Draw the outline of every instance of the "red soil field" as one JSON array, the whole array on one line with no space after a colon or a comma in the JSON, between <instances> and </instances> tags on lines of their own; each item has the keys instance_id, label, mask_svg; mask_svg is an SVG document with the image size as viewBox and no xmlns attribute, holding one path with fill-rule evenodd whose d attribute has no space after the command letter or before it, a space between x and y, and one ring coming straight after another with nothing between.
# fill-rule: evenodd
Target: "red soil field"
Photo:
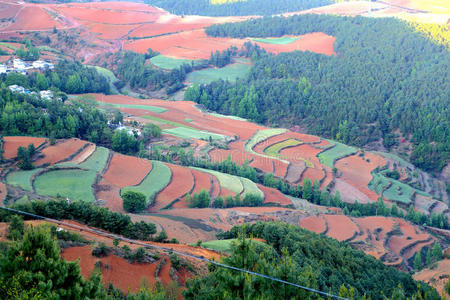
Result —
<instances>
[{"instance_id":1,"label":"red soil field","mask_svg":"<svg viewBox=\"0 0 450 300\"><path fill-rule=\"evenodd\" d=\"M232 149L230 150L219 149L215 148L215 149L211 151L208 153L212 160L217 162L221 162L227 159L228 155L230 155L233 162L234 162L239 165L243 165L246 159L250 161L253 159L251 155L247 152L243 150Z\"/></svg>"},{"instance_id":2,"label":"red soil field","mask_svg":"<svg viewBox=\"0 0 450 300\"><path fill-rule=\"evenodd\" d=\"M431 285L436 288L440 295L445 295L443 291L446 283L450 279L448 278L450 267L450 259L447 258L438 262L431 267L415 273L413 276L414 280L423 281ZM448 295L446 295L446 299L450 299Z\"/></svg>"},{"instance_id":3,"label":"red soil field","mask_svg":"<svg viewBox=\"0 0 450 300\"><path fill-rule=\"evenodd\" d=\"M57 9L65 15L81 20L93 22L97 23L116 24L136 24L146 22L153 22L157 20L160 16L162 12L145 12L137 11L115 10L97 8L69 7L58 6Z\"/></svg>"},{"instance_id":4,"label":"red soil field","mask_svg":"<svg viewBox=\"0 0 450 300\"><path fill-rule=\"evenodd\" d=\"M106 24L98 23L94 23L89 25L90 29L91 32L99 34L99 38L104 39L119 39L123 37L128 34L131 30L137 27L137 25L118 25Z\"/></svg>"},{"instance_id":5,"label":"red soil field","mask_svg":"<svg viewBox=\"0 0 450 300\"><path fill-rule=\"evenodd\" d=\"M110 183L105 179L101 179L103 180L99 182L96 194L96 199L105 201L105 207L109 208L111 211L120 212L124 212L123 205L123 201L120 195L120 188Z\"/></svg>"},{"instance_id":6,"label":"red soil field","mask_svg":"<svg viewBox=\"0 0 450 300\"><path fill-rule=\"evenodd\" d=\"M209 191L212 189L211 184L211 178L209 174L199 171L195 170L191 170L192 174L193 175L195 184L192 193L198 193L203 189Z\"/></svg>"},{"instance_id":7,"label":"red soil field","mask_svg":"<svg viewBox=\"0 0 450 300\"><path fill-rule=\"evenodd\" d=\"M273 159L267 158L266 157L254 156L254 160L250 163L250 166L258 169L264 172L269 173L274 173L274 168Z\"/></svg>"},{"instance_id":8,"label":"red soil field","mask_svg":"<svg viewBox=\"0 0 450 300\"><path fill-rule=\"evenodd\" d=\"M19 147L26 147L30 144L32 144L37 148L47 140L44 138L31 137L19 136L5 136L4 138L4 142L3 147L4 153L3 155L5 159L9 159L13 158L17 156L17 151Z\"/></svg>"},{"instance_id":9,"label":"red soil field","mask_svg":"<svg viewBox=\"0 0 450 300\"><path fill-rule=\"evenodd\" d=\"M288 166L290 166L286 163L278 160L273 160L274 170L274 175L280 177L280 178L284 178L287 172Z\"/></svg>"},{"instance_id":10,"label":"red soil field","mask_svg":"<svg viewBox=\"0 0 450 300\"><path fill-rule=\"evenodd\" d=\"M298 50L301 51L308 51L328 55L332 55L336 54L333 49L333 45L336 39L335 37L326 34L321 32L315 32L303 35L297 40L291 43L284 45L271 44L265 43L261 43L257 42L258 45L268 51L277 54L283 52L289 52Z\"/></svg>"},{"instance_id":11,"label":"red soil field","mask_svg":"<svg viewBox=\"0 0 450 300\"><path fill-rule=\"evenodd\" d=\"M63 25L56 21L42 8L38 6L32 5L28 5L23 7L17 15L13 24L9 26L4 29L5 31L26 30L50 30L55 26L62 29Z\"/></svg>"},{"instance_id":12,"label":"red soil field","mask_svg":"<svg viewBox=\"0 0 450 300\"><path fill-rule=\"evenodd\" d=\"M390 218L376 216L372 216L374 217L353 218L354 223L358 224L361 231L365 233L363 236L358 236L351 242L356 242L361 241L366 243L365 238L369 232L371 237L370 244L373 248L372 250L368 249L365 252L379 259L386 253L387 253L387 249L385 249L384 244L385 239L388 232L392 231L395 224L394 220Z\"/></svg>"},{"instance_id":13,"label":"red soil field","mask_svg":"<svg viewBox=\"0 0 450 300\"><path fill-rule=\"evenodd\" d=\"M263 214L276 212L281 211L293 211L293 209L278 207L233 207L235 208L230 208L230 210L239 211L256 214Z\"/></svg>"},{"instance_id":14,"label":"red soil field","mask_svg":"<svg viewBox=\"0 0 450 300\"><path fill-rule=\"evenodd\" d=\"M292 204L292 202L288 197L284 195L279 191L275 189L263 186L264 185L257 184L258 188L265 194L264 203L277 203L281 205L287 205Z\"/></svg>"},{"instance_id":15,"label":"red soil field","mask_svg":"<svg viewBox=\"0 0 450 300\"><path fill-rule=\"evenodd\" d=\"M318 216L312 216L301 219L299 223L299 226L303 228L314 232L320 234L320 233L324 233L327 229L327 225L325 219L320 215L316 215Z\"/></svg>"},{"instance_id":16,"label":"red soil field","mask_svg":"<svg viewBox=\"0 0 450 300\"><path fill-rule=\"evenodd\" d=\"M40 152L45 156L34 163L38 166L47 164L52 165L61 161L68 158L75 153L85 146L87 142L74 138L63 140L64 141L59 141L54 145L47 147Z\"/></svg>"},{"instance_id":17,"label":"red soil field","mask_svg":"<svg viewBox=\"0 0 450 300\"><path fill-rule=\"evenodd\" d=\"M372 176L371 171L378 167L384 166L386 163L385 159L379 155L374 154L369 152L365 152L364 158L358 155L354 155L343 158L336 161L335 166L341 174L339 177L348 183L356 187L363 193L368 196L371 200L376 201L378 197L376 193L368 188L368 183L372 180Z\"/></svg>"},{"instance_id":18,"label":"red soil field","mask_svg":"<svg viewBox=\"0 0 450 300\"><path fill-rule=\"evenodd\" d=\"M0 18L2 19L6 18L4 19L10 18L15 16L19 10L20 10L21 6L13 3L6 3L2 2L1 4L0 2Z\"/></svg>"},{"instance_id":19,"label":"red soil field","mask_svg":"<svg viewBox=\"0 0 450 300\"><path fill-rule=\"evenodd\" d=\"M3 202L6 197L7 193L6 186L5 184L0 182L0 204L3 205ZM0 171L1 173L1 169Z\"/></svg>"},{"instance_id":20,"label":"red soil field","mask_svg":"<svg viewBox=\"0 0 450 300\"><path fill-rule=\"evenodd\" d=\"M146 37L156 36L161 34L174 33L185 31L195 30L203 28L210 25L205 23L182 23L176 22L171 21L170 23L150 23L144 24L140 26L131 32L130 37L137 37L141 38Z\"/></svg>"},{"instance_id":21,"label":"red soil field","mask_svg":"<svg viewBox=\"0 0 450 300\"><path fill-rule=\"evenodd\" d=\"M332 190L335 191L339 191L341 195L342 199L342 201L349 203L354 203L356 199L360 203L370 203L374 201L365 194L360 190L350 183L346 181L336 177L334 185Z\"/></svg>"},{"instance_id":22,"label":"red soil field","mask_svg":"<svg viewBox=\"0 0 450 300\"><path fill-rule=\"evenodd\" d=\"M424 244L429 241L432 237L428 234L420 231L417 234L414 226L401 219L397 218L395 220L398 224L403 234L402 236L395 235L390 237L389 241L388 246L394 253L400 256L401 251L406 247L413 244L420 242Z\"/></svg>"},{"instance_id":23,"label":"red soil field","mask_svg":"<svg viewBox=\"0 0 450 300\"><path fill-rule=\"evenodd\" d=\"M296 183L300 181L303 173L306 169L306 167L305 162L301 161L297 161L299 162L291 162L288 167L287 172L284 179L289 182L292 183Z\"/></svg>"},{"instance_id":24,"label":"red soil field","mask_svg":"<svg viewBox=\"0 0 450 300\"><path fill-rule=\"evenodd\" d=\"M96 149L96 145L94 144L89 144L86 148L74 157L71 161L72 162L78 164L79 164L86 160Z\"/></svg>"},{"instance_id":25,"label":"red soil field","mask_svg":"<svg viewBox=\"0 0 450 300\"><path fill-rule=\"evenodd\" d=\"M294 147L286 148L280 151L280 154L288 160L301 160L305 159L310 161L317 165L320 165L318 158L315 156L319 153L323 151L323 149L317 148L311 145L307 144L302 144Z\"/></svg>"},{"instance_id":26,"label":"red soil field","mask_svg":"<svg viewBox=\"0 0 450 300\"><path fill-rule=\"evenodd\" d=\"M234 197L235 195L235 193L226 188L225 188L221 186L220 189L220 195L222 198L226 198L224 197L230 196Z\"/></svg>"},{"instance_id":27,"label":"red soil field","mask_svg":"<svg viewBox=\"0 0 450 300\"><path fill-rule=\"evenodd\" d=\"M359 228L353 222L350 218L344 215L323 215L323 219L324 218L328 226L327 236L334 238L340 241L344 241L350 239L354 236L359 232Z\"/></svg>"},{"instance_id":28,"label":"red soil field","mask_svg":"<svg viewBox=\"0 0 450 300\"><path fill-rule=\"evenodd\" d=\"M326 140L322 140L318 143L314 144L314 146L319 147L325 147L331 144Z\"/></svg>"},{"instance_id":29,"label":"red soil field","mask_svg":"<svg viewBox=\"0 0 450 300\"><path fill-rule=\"evenodd\" d=\"M211 197L214 198L215 198L221 195L221 188L220 184L218 180L215 176L211 175L210 176L212 184L212 190L210 192Z\"/></svg>"},{"instance_id":30,"label":"red soil field","mask_svg":"<svg viewBox=\"0 0 450 300\"><path fill-rule=\"evenodd\" d=\"M173 280L170 278L170 274L171 264L170 259L167 257L166 256L164 265L160 270L160 271L158 275L159 278L163 284L163 285L167 285Z\"/></svg>"},{"instance_id":31,"label":"red soil field","mask_svg":"<svg viewBox=\"0 0 450 300\"><path fill-rule=\"evenodd\" d=\"M322 165L326 172L326 176L324 180L323 180L321 184L321 188L326 188L333 180L333 176L332 171L328 166Z\"/></svg>"},{"instance_id":32,"label":"red soil field","mask_svg":"<svg viewBox=\"0 0 450 300\"><path fill-rule=\"evenodd\" d=\"M151 170L152 166L151 162L147 160L125 155L114 153L108 169L104 175L104 179L117 186L121 188L132 186L139 184Z\"/></svg>"},{"instance_id":33,"label":"red soil field","mask_svg":"<svg viewBox=\"0 0 450 300\"><path fill-rule=\"evenodd\" d=\"M301 181L302 183L305 178L309 178L313 184L316 179L320 184L320 182L323 177L324 179L325 173L320 169L310 168L306 168L302 175Z\"/></svg>"},{"instance_id":34,"label":"red soil field","mask_svg":"<svg viewBox=\"0 0 450 300\"><path fill-rule=\"evenodd\" d=\"M150 6L142 3L132 2L109 1L107 2L95 2L73 3L69 3L64 5L60 5L61 7L70 8L93 9L117 11L119 12L123 11L125 12L129 11L134 12L144 12L156 14L155 13L163 14L164 12L163 10L156 7Z\"/></svg>"},{"instance_id":35,"label":"red soil field","mask_svg":"<svg viewBox=\"0 0 450 300\"><path fill-rule=\"evenodd\" d=\"M189 168L182 167L177 165L169 164L165 164L170 168L172 175L170 183L157 195L154 205L149 210L155 212L160 210L167 206L171 203L177 199L182 198L193 189L194 185L194 179L192 174Z\"/></svg>"},{"instance_id":36,"label":"red soil field","mask_svg":"<svg viewBox=\"0 0 450 300\"><path fill-rule=\"evenodd\" d=\"M84 246L80 247L73 247L65 249L61 256L66 260L71 261L77 260L79 257L82 274L85 279L88 278L94 269L94 264L98 261L100 261L102 266L102 276L103 282L106 286L111 282L115 287L120 289L125 293L129 291L134 292L139 291L141 280L145 276L153 286L156 282L155 273L157 263L151 264L145 263L141 264L135 263L131 264L125 259L113 255L109 255L105 257L99 258L92 256L91 252L92 250L90 246Z\"/></svg>"}]
</instances>

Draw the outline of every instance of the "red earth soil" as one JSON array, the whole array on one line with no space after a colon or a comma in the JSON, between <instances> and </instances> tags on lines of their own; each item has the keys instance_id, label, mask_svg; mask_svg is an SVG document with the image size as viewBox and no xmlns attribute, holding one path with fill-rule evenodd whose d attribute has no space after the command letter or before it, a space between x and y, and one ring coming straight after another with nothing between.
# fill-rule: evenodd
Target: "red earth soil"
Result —
<instances>
[{"instance_id":1,"label":"red earth soil","mask_svg":"<svg viewBox=\"0 0 450 300\"><path fill-rule=\"evenodd\" d=\"M324 179L325 175L325 174L322 169L308 168L303 172L301 180L302 183L304 179L309 178L313 184L315 180L316 180L320 183L323 177Z\"/></svg>"},{"instance_id":2,"label":"red earth soil","mask_svg":"<svg viewBox=\"0 0 450 300\"><path fill-rule=\"evenodd\" d=\"M0 18L3 19L7 19L15 16L20 9L22 5L18 5L13 3L6 3L2 2L1 4L0 2Z\"/></svg>"},{"instance_id":3,"label":"red earth soil","mask_svg":"<svg viewBox=\"0 0 450 300\"><path fill-rule=\"evenodd\" d=\"M306 166L305 162L301 161L297 161L299 162L291 162L288 167L287 172L284 179L289 182L292 183L299 183L301 180L302 175L305 170L306 170Z\"/></svg>"},{"instance_id":4,"label":"red earth soil","mask_svg":"<svg viewBox=\"0 0 450 300\"><path fill-rule=\"evenodd\" d=\"M151 162L147 160L125 155L114 153L113 157L111 161L108 169L104 176L106 180L120 188L122 188L139 184L151 170L152 166Z\"/></svg>"},{"instance_id":5,"label":"red earth soil","mask_svg":"<svg viewBox=\"0 0 450 300\"><path fill-rule=\"evenodd\" d=\"M439 293L446 296L446 300L450 299L449 295L445 295L444 291L445 284L450 280L448 276L450 268L450 259L447 258L438 262L431 267L415 273L413 276L414 280L423 281L431 285L436 288Z\"/></svg>"},{"instance_id":6,"label":"red earth soil","mask_svg":"<svg viewBox=\"0 0 450 300\"><path fill-rule=\"evenodd\" d=\"M292 204L292 202L288 197L284 195L279 191L275 189L263 186L264 185L257 184L258 188L265 194L264 203L276 203L282 205L287 205Z\"/></svg>"},{"instance_id":7,"label":"red earth soil","mask_svg":"<svg viewBox=\"0 0 450 300\"><path fill-rule=\"evenodd\" d=\"M333 49L333 45L336 39L335 37L326 34L321 32L313 32L315 33L310 33L300 36L300 38L293 42L285 45L262 43L257 42L258 45L268 51L277 54L281 52L289 52L298 50L303 51L308 51L328 55L332 55L336 54Z\"/></svg>"},{"instance_id":8,"label":"red earth soil","mask_svg":"<svg viewBox=\"0 0 450 300\"><path fill-rule=\"evenodd\" d=\"M221 190L221 186L218 180L215 176L211 175L210 174L210 178L212 183L210 194L212 198L216 198L216 197L220 196Z\"/></svg>"},{"instance_id":9,"label":"red earth soil","mask_svg":"<svg viewBox=\"0 0 450 300\"><path fill-rule=\"evenodd\" d=\"M94 153L96 149L96 145L94 144L89 144L87 147L73 158L72 158L71 162L78 164L82 163L84 161Z\"/></svg>"},{"instance_id":10,"label":"red earth soil","mask_svg":"<svg viewBox=\"0 0 450 300\"><path fill-rule=\"evenodd\" d=\"M235 194L235 193L226 188L221 186L220 189L220 195L223 199L224 198L228 196L233 196L234 198Z\"/></svg>"},{"instance_id":11,"label":"red earth soil","mask_svg":"<svg viewBox=\"0 0 450 300\"><path fill-rule=\"evenodd\" d=\"M278 160L273 160L274 170L274 175L280 177L280 178L284 178L287 172L287 167L288 169L289 164L286 163Z\"/></svg>"},{"instance_id":12,"label":"red earth soil","mask_svg":"<svg viewBox=\"0 0 450 300\"><path fill-rule=\"evenodd\" d=\"M354 155L343 158L336 161L335 166L341 174L340 174L339 178L354 186L359 189L362 193L366 194L371 200L376 201L378 197L377 193L369 189L368 186L369 182L372 180L372 176L371 171L378 167L384 166L386 163L385 159L379 155L373 154L369 152L366 152L363 158L358 155Z\"/></svg>"},{"instance_id":13,"label":"red earth soil","mask_svg":"<svg viewBox=\"0 0 450 300\"><path fill-rule=\"evenodd\" d=\"M339 191L342 196L342 201L349 203L354 203L356 199L359 203L364 203L364 204L373 202L373 200L354 186L346 181L339 179L341 178L336 178L335 181L334 185L332 189L333 192L338 191Z\"/></svg>"},{"instance_id":14,"label":"red earth soil","mask_svg":"<svg viewBox=\"0 0 450 300\"><path fill-rule=\"evenodd\" d=\"M45 156L34 163L38 166L46 164L52 165L68 158L75 153L85 146L87 142L74 138L63 140L64 141L59 141L54 145L47 147L40 152Z\"/></svg>"},{"instance_id":15,"label":"red earth soil","mask_svg":"<svg viewBox=\"0 0 450 300\"><path fill-rule=\"evenodd\" d=\"M326 140L321 140L319 143L313 144L317 147L325 147L330 145L330 143Z\"/></svg>"},{"instance_id":16,"label":"red earth soil","mask_svg":"<svg viewBox=\"0 0 450 300\"><path fill-rule=\"evenodd\" d=\"M365 242L365 236L370 235L371 236L370 243L373 247L373 250L365 251L366 253L371 255L379 259L387 252L384 245L385 238L387 233L393 230L395 223L392 218L381 217L377 216L372 216L374 217L354 218L353 221L360 227L361 231L365 233L363 236L358 236L353 239L352 242L362 241Z\"/></svg>"},{"instance_id":17,"label":"red earth soil","mask_svg":"<svg viewBox=\"0 0 450 300\"><path fill-rule=\"evenodd\" d=\"M113 10L97 8L68 7L67 7L59 6L56 9L64 14L77 19L87 21L98 23L115 24L136 24L146 22L154 22L160 17L161 13L160 11L148 12L133 11L119 10Z\"/></svg>"},{"instance_id":18,"label":"red earth soil","mask_svg":"<svg viewBox=\"0 0 450 300\"><path fill-rule=\"evenodd\" d=\"M286 159L291 161L294 160L303 160L305 159L310 161L316 165L320 165L319 161L316 155L324 150L324 149L317 148L311 145L307 144L302 144L297 146L293 147L286 148L280 151L280 155L281 155Z\"/></svg>"},{"instance_id":19,"label":"red earth soil","mask_svg":"<svg viewBox=\"0 0 450 300\"><path fill-rule=\"evenodd\" d=\"M90 30L91 32L99 34L99 38L104 39L119 39L123 37L128 34L131 30L137 27L137 25L116 25L108 24L96 23L92 23L94 24L89 24Z\"/></svg>"},{"instance_id":20,"label":"red earth soil","mask_svg":"<svg viewBox=\"0 0 450 300\"><path fill-rule=\"evenodd\" d=\"M168 285L172 280L170 277L170 273L171 265L170 259L166 257L164 266L161 268L159 273L158 276L161 281L164 285Z\"/></svg>"},{"instance_id":21,"label":"red earth soil","mask_svg":"<svg viewBox=\"0 0 450 300\"><path fill-rule=\"evenodd\" d=\"M144 24L140 26L136 29L131 32L130 36L133 37L139 37L139 38L155 36L162 34L175 33L183 31L197 30L209 25L204 23L189 23L185 24L177 22L172 22L168 23L152 23Z\"/></svg>"},{"instance_id":22,"label":"red earth soil","mask_svg":"<svg viewBox=\"0 0 450 300\"><path fill-rule=\"evenodd\" d=\"M124 212L122 199L120 195L120 188L110 183L105 179L101 179L103 180L99 182L96 194L96 199L105 201L105 207L109 208L111 211L120 212Z\"/></svg>"},{"instance_id":23,"label":"red earth soil","mask_svg":"<svg viewBox=\"0 0 450 300\"><path fill-rule=\"evenodd\" d=\"M92 256L91 252L92 252L91 246L83 246L81 247L73 247L65 249L61 256L66 260L71 261L77 260L79 257L82 274L85 279L88 278L94 269L94 264L98 261L100 261L102 266L102 276L103 282L107 287L110 282L125 293L129 291L136 293L135 292L139 291L141 280L145 276L153 286L157 281L155 277L155 272L157 263L151 264L145 263L141 264L137 263L130 263L124 259L113 255L109 255L105 257L99 258Z\"/></svg>"},{"instance_id":24,"label":"red earth soil","mask_svg":"<svg viewBox=\"0 0 450 300\"><path fill-rule=\"evenodd\" d=\"M7 193L6 187L5 184L0 182L0 204L3 205L3 202L6 197Z\"/></svg>"},{"instance_id":25,"label":"red earth soil","mask_svg":"<svg viewBox=\"0 0 450 300\"><path fill-rule=\"evenodd\" d=\"M273 159L265 157L255 156L254 155L254 159L250 164L251 167L256 168L266 173L274 173L274 166Z\"/></svg>"},{"instance_id":26,"label":"red earth soil","mask_svg":"<svg viewBox=\"0 0 450 300\"><path fill-rule=\"evenodd\" d=\"M17 136L5 136L4 138L4 142L3 147L4 153L3 155L5 159L9 159L13 158L17 156L17 151L19 147L26 147L30 144L32 144L37 148L47 140L44 138L31 137Z\"/></svg>"},{"instance_id":27,"label":"red earth soil","mask_svg":"<svg viewBox=\"0 0 450 300\"><path fill-rule=\"evenodd\" d=\"M350 218L344 215L323 215L328 227L327 236L334 238L340 241L344 241L350 239L354 236L359 232L359 228L353 222Z\"/></svg>"},{"instance_id":28,"label":"red earth soil","mask_svg":"<svg viewBox=\"0 0 450 300\"><path fill-rule=\"evenodd\" d=\"M154 205L149 210L155 212L166 207L176 200L182 198L193 189L194 185L194 179L190 169L185 167L180 166L171 164L165 164L170 168L172 175L170 183L157 195Z\"/></svg>"},{"instance_id":29,"label":"red earth soil","mask_svg":"<svg viewBox=\"0 0 450 300\"><path fill-rule=\"evenodd\" d=\"M260 214L271 213L281 211L294 211L293 209L278 207L233 207L235 208L230 208L230 210L245 212L249 213Z\"/></svg>"},{"instance_id":30,"label":"red earth soil","mask_svg":"<svg viewBox=\"0 0 450 300\"><path fill-rule=\"evenodd\" d=\"M23 7L17 15L13 24L4 29L5 31L36 30L48 30L54 27L60 28L64 27L60 23L56 21L42 8L38 6L33 5L29 5Z\"/></svg>"},{"instance_id":31,"label":"red earth soil","mask_svg":"<svg viewBox=\"0 0 450 300\"><path fill-rule=\"evenodd\" d=\"M322 166L326 172L326 176L324 180L323 180L321 184L321 188L326 188L333 180L333 176L332 169L327 166L323 165Z\"/></svg>"},{"instance_id":32,"label":"red earth soil","mask_svg":"<svg viewBox=\"0 0 450 300\"><path fill-rule=\"evenodd\" d=\"M221 162L227 159L229 155L231 156L231 160L237 164L239 165L243 165L246 159L251 162L253 158L252 155L247 152L243 150L233 149L228 150L220 149L214 148L216 149L214 149L208 153L212 160L216 162Z\"/></svg>"},{"instance_id":33,"label":"red earth soil","mask_svg":"<svg viewBox=\"0 0 450 300\"><path fill-rule=\"evenodd\" d=\"M402 250L403 249L408 246L415 243L422 243L424 244L429 241L432 237L428 234L424 233L419 230L418 229L419 233L416 233L416 228L412 225L401 219L396 218L395 220L398 224L403 235L400 236L396 235L390 237L389 241L388 246L393 252L399 256Z\"/></svg>"},{"instance_id":34,"label":"red earth soil","mask_svg":"<svg viewBox=\"0 0 450 300\"><path fill-rule=\"evenodd\" d=\"M211 178L209 174L199 171L195 170L191 170L194 177L195 184L192 193L199 193L203 189L208 190L206 191L211 191L212 187L211 186Z\"/></svg>"},{"instance_id":35,"label":"red earth soil","mask_svg":"<svg viewBox=\"0 0 450 300\"><path fill-rule=\"evenodd\" d=\"M300 220L299 225L301 227L319 234L324 233L327 229L327 225L324 218L320 215L316 215L318 216L312 216L304 218Z\"/></svg>"}]
</instances>

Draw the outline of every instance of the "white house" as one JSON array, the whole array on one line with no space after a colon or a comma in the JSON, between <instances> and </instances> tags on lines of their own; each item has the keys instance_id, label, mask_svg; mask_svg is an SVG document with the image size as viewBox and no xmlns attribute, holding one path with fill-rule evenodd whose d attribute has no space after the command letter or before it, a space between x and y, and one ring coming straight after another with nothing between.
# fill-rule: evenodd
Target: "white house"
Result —
<instances>
[{"instance_id":1,"label":"white house","mask_svg":"<svg viewBox=\"0 0 450 300\"><path fill-rule=\"evenodd\" d=\"M139 136L141 135L141 131L139 129L135 129L130 127L124 126L120 126L115 129L117 130L124 130L126 131L128 135L134 135L135 131L138 137Z\"/></svg>"},{"instance_id":2,"label":"white house","mask_svg":"<svg viewBox=\"0 0 450 300\"><path fill-rule=\"evenodd\" d=\"M13 63L14 69L18 70L22 70L26 69L27 66L26 66L25 62L20 59L14 59Z\"/></svg>"},{"instance_id":3,"label":"white house","mask_svg":"<svg viewBox=\"0 0 450 300\"><path fill-rule=\"evenodd\" d=\"M43 99L52 100L54 95L53 96L53 92L49 90L43 90L45 91L40 91L40 95L41 99Z\"/></svg>"},{"instance_id":4,"label":"white house","mask_svg":"<svg viewBox=\"0 0 450 300\"><path fill-rule=\"evenodd\" d=\"M3 64L0 64L0 74L7 73L7 66Z\"/></svg>"},{"instance_id":5,"label":"white house","mask_svg":"<svg viewBox=\"0 0 450 300\"><path fill-rule=\"evenodd\" d=\"M54 64L46 62L47 61L37 60L32 63L33 68L40 69L44 69L49 68L47 69L52 69L54 68Z\"/></svg>"},{"instance_id":6,"label":"white house","mask_svg":"<svg viewBox=\"0 0 450 300\"><path fill-rule=\"evenodd\" d=\"M21 93L25 93L25 88L21 86L16 85L12 85L8 87L12 92Z\"/></svg>"}]
</instances>

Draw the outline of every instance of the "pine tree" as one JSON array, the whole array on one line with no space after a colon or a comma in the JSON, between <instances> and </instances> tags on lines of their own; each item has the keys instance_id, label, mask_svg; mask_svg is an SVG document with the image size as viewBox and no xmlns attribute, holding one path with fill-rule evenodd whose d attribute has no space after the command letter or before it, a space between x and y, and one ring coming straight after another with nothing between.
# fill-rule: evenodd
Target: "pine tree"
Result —
<instances>
[{"instance_id":1,"label":"pine tree","mask_svg":"<svg viewBox=\"0 0 450 300\"><path fill-rule=\"evenodd\" d=\"M430 248L428 248L426 256L426 265L429 266L431 265L432 261L432 253Z\"/></svg>"},{"instance_id":2,"label":"pine tree","mask_svg":"<svg viewBox=\"0 0 450 300\"><path fill-rule=\"evenodd\" d=\"M442 249L439 243L437 242L435 242L433 246L432 253L433 253L433 257L435 260L439 260L442 259Z\"/></svg>"},{"instance_id":3,"label":"pine tree","mask_svg":"<svg viewBox=\"0 0 450 300\"><path fill-rule=\"evenodd\" d=\"M309 200L313 200L313 193L311 180L309 178L305 178L303 181L302 191L302 195L304 199Z\"/></svg>"},{"instance_id":4,"label":"pine tree","mask_svg":"<svg viewBox=\"0 0 450 300\"><path fill-rule=\"evenodd\" d=\"M414 267L416 271L420 271L422 267L421 251L420 253L420 251L415 254L414 263Z\"/></svg>"}]
</instances>

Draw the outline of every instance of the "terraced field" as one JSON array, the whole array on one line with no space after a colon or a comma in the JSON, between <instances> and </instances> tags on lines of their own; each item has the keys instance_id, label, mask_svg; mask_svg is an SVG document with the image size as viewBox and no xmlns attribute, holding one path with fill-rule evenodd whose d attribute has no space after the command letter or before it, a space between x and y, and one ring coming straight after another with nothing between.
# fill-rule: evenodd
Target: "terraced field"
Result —
<instances>
[{"instance_id":1,"label":"terraced field","mask_svg":"<svg viewBox=\"0 0 450 300\"><path fill-rule=\"evenodd\" d=\"M165 129L164 128L163 133L175 136L184 139L192 139L209 140L210 138L213 140L225 140L227 137L224 135L212 133L210 132L193 129L188 128L184 127L175 127L177 128Z\"/></svg>"},{"instance_id":2,"label":"terraced field","mask_svg":"<svg viewBox=\"0 0 450 300\"><path fill-rule=\"evenodd\" d=\"M96 171L88 171L70 169L66 170L50 170L37 177L33 184L36 192L41 195L45 195L54 197L59 196L66 197L72 200L78 200L82 201L93 202L95 198L92 190L92 186L96 177Z\"/></svg>"},{"instance_id":3,"label":"terraced field","mask_svg":"<svg viewBox=\"0 0 450 300\"><path fill-rule=\"evenodd\" d=\"M188 82L196 84L207 84L220 79L232 82L236 81L239 78L244 78L250 69L252 65L245 63L235 63L226 66L222 68L212 68L204 69L192 72L187 75L186 80Z\"/></svg>"},{"instance_id":4,"label":"terraced field","mask_svg":"<svg viewBox=\"0 0 450 300\"><path fill-rule=\"evenodd\" d=\"M170 70L179 68L180 67L184 64L189 64L190 66L193 61L194 60L180 59L174 58L161 55L158 55L151 58L150 61L153 65L159 68L164 69Z\"/></svg>"},{"instance_id":5,"label":"terraced field","mask_svg":"<svg viewBox=\"0 0 450 300\"><path fill-rule=\"evenodd\" d=\"M17 186L27 191L32 191L33 189L32 183L31 181L33 176L42 170L41 168L37 168L32 170L12 172L8 174L6 179L6 183L15 186Z\"/></svg>"},{"instance_id":6,"label":"terraced field","mask_svg":"<svg viewBox=\"0 0 450 300\"><path fill-rule=\"evenodd\" d=\"M253 148L258 144L273 136L279 135L285 133L287 129L267 129L263 130L260 130L253 135L250 140L248 140L244 147L246 151L252 154L259 156L271 158L269 156L254 152Z\"/></svg>"},{"instance_id":7,"label":"terraced field","mask_svg":"<svg viewBox=\"0 0 450 300\"><path fill-rule=\"evenodd\" d=\"M146 195L147 202L150 204L155 200L156 194L165 188L169 184L172 175L170 169L164 164L158 161L152 161L152 169L150 172L139 185L122 188L121 193L129 190L133 191L140 192Z\"/></svg>"},{"instance_id":8,"label":"terraced field","mask_svg":"<svg viewBox=\"0 0 450 300\"><path fill-rule=\"evenodd\" d=\"M341 158L352 154L356 152L356 148L348 146L338 142L332 141L329 142L335 144L335 146L330 148L322 152L318 155L319 161L324 164L331 168L335 167L334 166L335 161Z\"/></svg>"},{"instance_id":9,"label":"terraced field","mask_svg":"<svg viewBox=\"0 0 450 300\"><path fill-rule=\"evenodd\" d=\"M303 143L304 142L294 139L290 139L274 144L268 147L263 152L270 156L279 156L279 152L284 149L290 147L299 145Z\"/></svg>"},{"instance_id":10,"label":"terraced field","mask_svg":"<svg viewBox=\"0 0 450 300\"><path fill-rule=\"evenodd\" d=\"M296 41L301 37L297 37L285 36L283 37L268 38L264 38L256 39L258 38L251 39L255 42L270 44L282 45L286 45Z\"/></svg>"}]
</instances>

